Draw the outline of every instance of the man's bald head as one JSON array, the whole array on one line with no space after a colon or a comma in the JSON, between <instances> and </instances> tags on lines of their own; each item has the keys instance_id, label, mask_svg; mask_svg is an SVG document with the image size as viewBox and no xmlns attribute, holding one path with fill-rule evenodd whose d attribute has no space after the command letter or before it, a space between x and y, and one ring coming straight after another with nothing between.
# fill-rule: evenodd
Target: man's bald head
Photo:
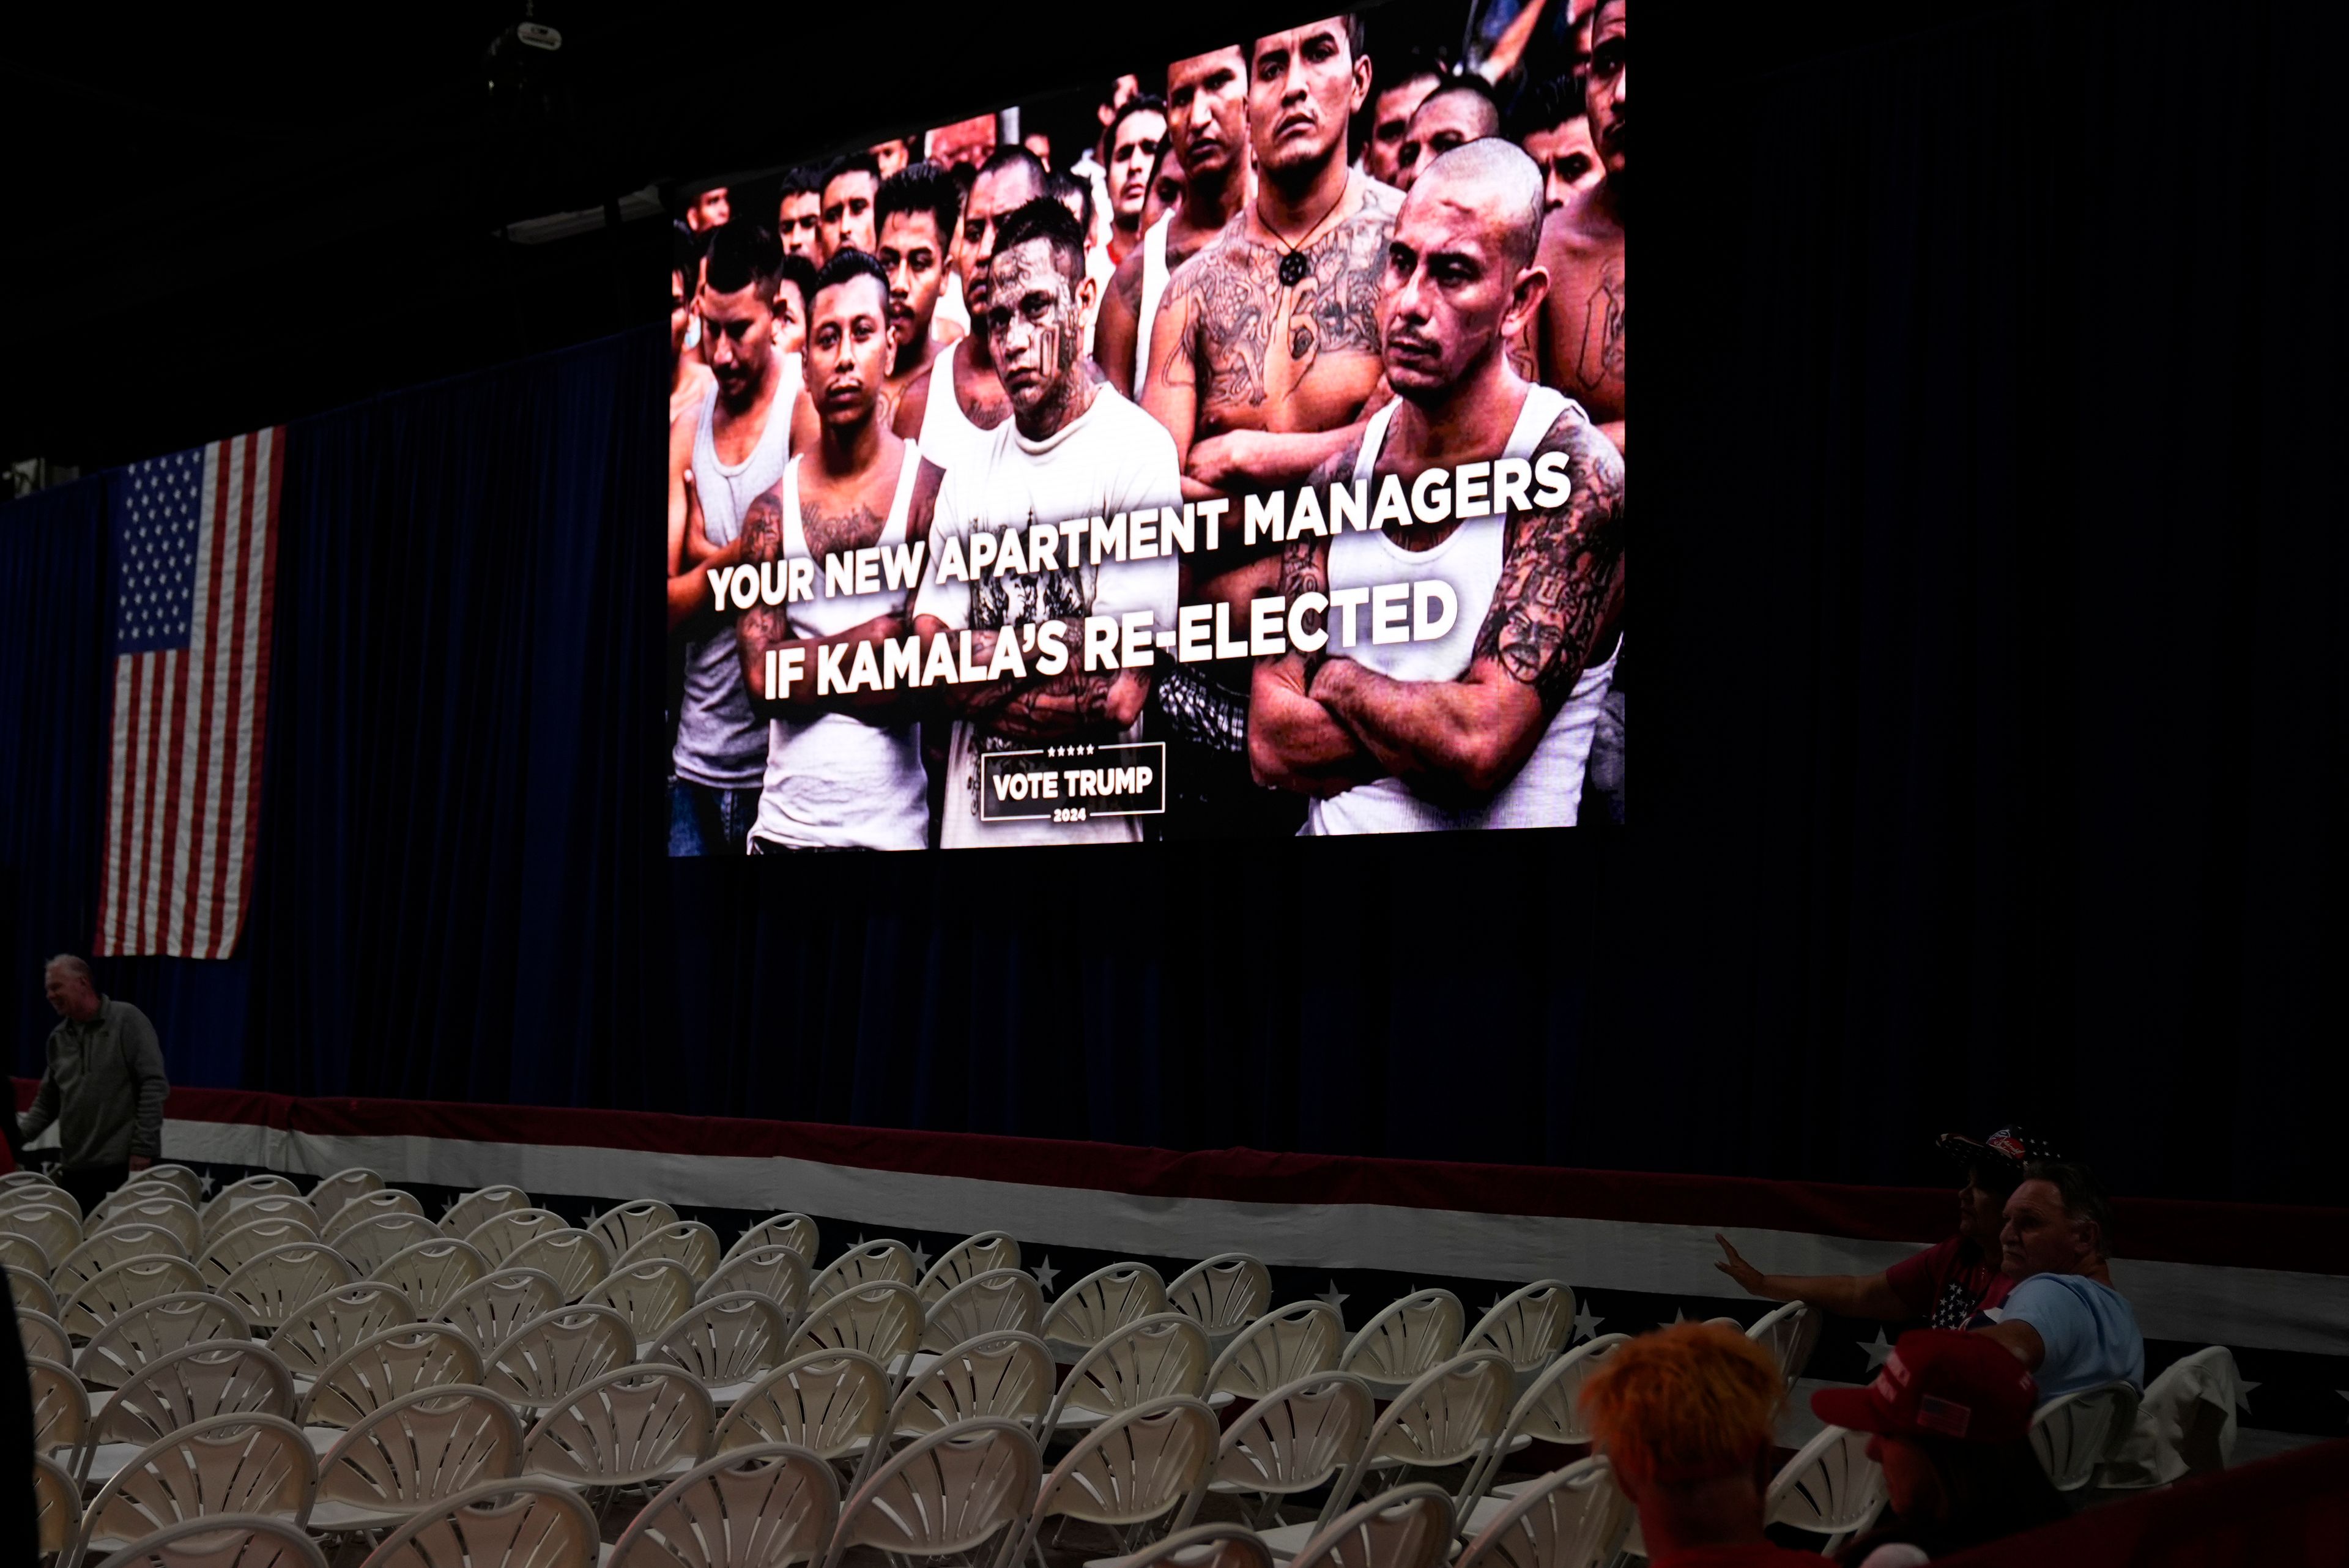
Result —
<instances>
[{"instance_id":1,"label":"man's bald head","mask_svg":"<svg viewBox=\"0 0 2349 1568\"><path fill-rule=\"evenodd\" d=\"M1516 145L1489 137L1465 143L1435 157L1424 169L1405 201L1404 212L1422 202L1436 202L1487 216L1495 225L1496 249L1501 258L1516 269L1532 265L1537 251L1545 212L1544 179L1540 167Z\"/></svg>"}]
</instances>

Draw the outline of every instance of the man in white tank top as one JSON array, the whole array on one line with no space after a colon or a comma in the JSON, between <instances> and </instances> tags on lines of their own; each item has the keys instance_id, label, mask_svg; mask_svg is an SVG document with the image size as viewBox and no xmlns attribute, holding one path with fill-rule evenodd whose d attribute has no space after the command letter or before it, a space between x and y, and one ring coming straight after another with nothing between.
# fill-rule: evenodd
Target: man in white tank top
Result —
<instances>
[{"instance_id":1,"label":"man in white tank top","mask_svg":"<svg viewBox=\"0 0 2349 1568\"><path fill-rule=\"evenodd\" d=\"M1166 137L1184 178L1184 198L1177 209L1144 232L1139 248L1123 258L1111 279L1101 305L1095 340L1095 361L1123 396L1138 400L1158 305L1170 275L1238 213L1245 199L1248 168L1246 57L1237 45L1170 64L1166 75Z\"/></svg>"},{"instance_id":2,"label":"man in white tank top","mask_svg":"<svg viewBox=\"0 0 2349 1568\"><path fill-rule=\"evenodd\" d=\"M780 484L753 502L744 526L744 557L751 564L811 562L815 595L741 610L736 627L740 668L753 711L769 721L764 780L749 849L760 855L794 849L919 849L926 843L928 810L913 687L885 688L853 680L855 671L907 632L906 609L940 473L884 423L877 411L891 350L888 278L874 257L852 249L835 254L817 277L805 355L810 393L821 419L820 439L786 466ZM825 560L875 547L901 564L895 585L833 596ZM861 691L819 694L818 662L835 659ZM793 652L801 673L786 687L768 688L768 654Z\"/></svg>"},{"instance_id":3,"label":"man in white tank top","mask_svg":"<svg viewBox=\"0 0 2349 1568\"><path fill-rule=\"evenodd\" d=\"M941 352L926 370L911 379L900 398L893 427L899 435L916 438L926 459L950 472L986 445L986 434L1008 420L1011 408L997 376L984 325L987 305L988 265L995 248L998 223L1013 210L1046 194L1046 173L1040 162L1023 147L1005 147L988 158L966 199L953 248L954 261L973 325L970 334Z\"/></svg>"},{"instance_id":4,"label":"man in white tank top","mask_svg":"<svg viewBox=\"0 0 2349 1568\"><path fill-rule=\"evenodd\" d=\"M1374 416L1359 441L1316 473L1317 485L1362 481L1375 498L1386 483L1445 469L1460 491L1509 498L1467 517L1292 540L1281 557L1284 596L1347 594L1440 578L1459 606L1452 633L1430 642L1374 641L1367 611L1323 618L1324 645L1264 660L1253 680L1248 754L1259 780L1312 795L1307 833L1359 833L1571 825L1577 818L1590 736L1611 670L1623 598L1622 460L1576 404L1552 389L1529 386L1509 364L1506 346L1540 306L1547 278L1537 263L1544 196L1541 171L1514 145L1483 139L1440 156L1425 167L1398 215L1378 306L1385 371L1400 400Z\"/></svg>"}]
</instances>

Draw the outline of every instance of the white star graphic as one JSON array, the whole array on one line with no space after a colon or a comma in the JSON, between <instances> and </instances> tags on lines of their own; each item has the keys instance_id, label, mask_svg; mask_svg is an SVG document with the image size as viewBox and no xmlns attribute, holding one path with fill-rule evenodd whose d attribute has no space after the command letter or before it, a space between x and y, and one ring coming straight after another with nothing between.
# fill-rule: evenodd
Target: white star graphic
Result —
<instances>
[{"instance_id":1,"label":"white star graphic","mask_svg":"<svg viewBox=\"0 0 2349 1568\"><path fill-rule=\"evenodd\" d=\"M914 1263L917 1273L926 1273L929 1265L930 1258L925 1248L917 1244L911 1248Z\"/></svg>"},{"instance_id":2,"label":"white star graphic","mask_svg":"<svg viewBox=\"0 0 2349 1568\"><path fill-rule=\"evenodd\" d=\"M1328 1289L1319 1294L1317 1299L1339 1311L1342 1317L1342 1309L1346 1301L1350 1299L1349 1294L1339 1291L1333 1277L1330 1282Z\"/></svg>"},{"instance_id":3,"label":"white star graphic","mask_svg":"<svg viewBox=\"0 0 2349 1568\"><path fill-rule=\"evenodd\" d=\"M1860 1346L1868 1358L1868 1369L1871 1374L1880 1367L1892 1352L1893 1347L1887 1340L1884 1330L1879 1329L1873 1343Z\"/></svg>"},{"instance_id":4,"label":"white star graphic","mask_svg":"<svg viewBox=\"0 0 2349 1568\"><path fill-rule=\"evenodd\" d=\"M444 1219L452 1212L460 1200L460 1196L452 1195L443 1206L440 1216Z\"/></svg>"},{"instance_id":5,"label":"white star graphic","mask_svg":"<svg viewBox=\"0 0 2349 1568\"><path fill-rule=\"evenodd\" d=\"M1685 1310L1676 1309L1672 1322L1672 1325L1678 1325L1687 1321Z\"/></svg>"},{"instance_id":6,"label":"white star graphic","mask_svg":"<svg viewBox=\"0 0 2349 1568\"><path fill-rule=\"evenodd\" d=\"M2239 1388L2236 1401L2240 1410L2246 1415L2251 1414L2250 1394L2262 1385L2258 1382L2248 1380L2239 1380Z\"/></svg>"},{"instance_id":7,"label":"white star graphic","mask_svg":"<svg viewBox=\"0 0 2349 1568\"><path fill-rule=\"evenodd\" d=\"M1577 1342L1587 1337L1596 1338L1599 1325L1606 1320L1592 1311L1589 1301L1586 1298L1579 1305L1578 1313L1573 1320L1574 1338Z\"/></svg>"},{"instance_id":8,"label":"white star graphic","mask_svg":"<svg viewBox=\"0 0 2349 1568\"><path fill-rule=\"evenodd\" d=\"M201 1195L208 1197L213 1193L216 1179L211 1172L203 1172L199 1175L198 1184Z\"/></svg>"},{"instance_id":9,"label":"white star graphic","mask_svg":"<svg viewBox=\"0 0 2349 1568\"><path fill-rule=\"evenodd\" d=\"M1052 1266L1048 1253L1041 1262L1030 1271L1038 1280L1040 1289L1049 1294L1053 1287L1053 1281L1060 1271Z\"/></svg>"}]
</instances>

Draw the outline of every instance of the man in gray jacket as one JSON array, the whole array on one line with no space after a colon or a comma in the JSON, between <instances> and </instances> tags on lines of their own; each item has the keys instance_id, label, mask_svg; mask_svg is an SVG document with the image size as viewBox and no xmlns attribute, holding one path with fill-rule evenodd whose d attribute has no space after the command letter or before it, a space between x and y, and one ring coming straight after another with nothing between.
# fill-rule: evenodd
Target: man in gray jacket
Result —
<instances>
[{"instance_id":1,"label":"man in gray jacket","mask_svg":"<svg viewBox=\"0 0 2349 1568\"><path fill-rule=\"evenodd\" d=\"M57 1179L88 1211L134 1171L143 1170L158 1158L168 1079L154 1028L140 1008L98 994L87 962L71 955L58 955L45 967L46 997L62 1020L47 1038L46 1068L32 1107L19 1120L20 1136L28 1142L55 1122L58 1124L63 1156Z\"/></svg>"}]
</instances>

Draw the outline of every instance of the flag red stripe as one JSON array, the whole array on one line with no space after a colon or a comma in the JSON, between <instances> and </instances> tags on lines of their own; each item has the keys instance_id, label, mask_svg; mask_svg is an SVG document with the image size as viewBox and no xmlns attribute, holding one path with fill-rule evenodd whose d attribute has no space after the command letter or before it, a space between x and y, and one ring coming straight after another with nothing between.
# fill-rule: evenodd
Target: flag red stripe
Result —
<instances>
[{"instance_id":1,"label":"flag red stripe","mask_svg":"<svg viewBox=\"0 0 2349 1568\"><path fill-rule=\"evenodd\" d=\"M234 791L234 756L225 749L233 746L243 711L243 646L245 634L244 618L247 607L243 587L247 567L254 484L249 462L244 468L245 481L233 525L235 547L231 559L231 591L224 615L230 628L224 729L218 740L224 749L222 777L213 808L218 814L217 851L212 885L208 893L216 917L206 957L218 958L227 953L229 938L223 929L232 814L229 805Z\"/></svg>"},{"instance_id":2,"label":"flag red stripe","mask_svg":"<svg viewBox=\"0 0 2349 1568\"><path fill-rule=\"evenodd\" d=\"M181 873L184 891L179 905L176 951L200 957L195 948L198 912L202 904L201 869L202 862L204 810L209 798L208 772L211 743L212 650L219 583L220 532L216 523L207 529L201 546L207 554L202 578L205 598L191 605L191 613L204 631L202 639L190 639L191 679L195 695L195 730L191 795L185 806L189 816L188 859ZM225 465L215 460L215 493L225 483ZM219 504L215 499L211 515L217 520Z\"/></svg>"},{"instance_id":3,"label":"flag red stripe","mask_svg":"<svg viewBox=\"0 0 2349 1568\"><path fill-rule=\"evenodd\" d=\"M185 658L173 649L157 654L160 680L157 685L150 730L150 775L146 864L147 893L141 906L146 951L159 951L171 891L167 844L169 783L175 743L170 722L184 672Z\"/></svg>"},{"instance_id":4,"label":"flag red stripe","mask_svg":"<svg viewBox=\"0 0 2349 1568\"><path fill-rule=\"evenodd\" d=\"M144 801L145 732L143 722L155 673L150 655L134 655L132 703L126 773L127 805L123 827L124 853L120 924L123 938L122 951L137 952L138 910L141 884L139 854L140 841L137 830Z\"/></svg>"},{"instance_id":5,"label":"flag red stripe","mask_svg":"<svg viewBox=\"0 0 2349 1568\"><path fill-rule=\"evenodd\" d=\"M136 657L118 658L118 680L115 708L115 768L123 782L109 805L109 856L106 900L108 918L106 950L110 954L124 951L122 914L127 898L129 855L124 827L135 791L130 763L138 698L139 667Z\"/></svg>"},{"instance_id":6,"label":"flag red stripe","mask_svg":"<svg viewBox=\"0 0 2349 1568\"><path fill-rule=\"evenodd\" d=\"M213 523L212 551L207 607L206 702L205 706L206 794L197 836L201 848L191 896L198 912L198 956L212 957L217 909L210 895L218 863L217 821L221 809L217 779L222 745L220 711L225 700L226 607L234 590L229 583L233 530L228 502L228 478L232 465L231 446L226 442L215 443L216 465L222 480Z\"/></svg>"},{"instance_id":7,"label":"flag red stripe","mask_svg":"<svg viewBox=\"0 0 2349 1568\"><path fill-rule=\"evenodd\" d=\"M192 656L184 653L172 656L174 676L165 784L163 789L160 869L165 877L157 944L165 952L178 957L184 950L176 936L185 902L185 869L180 863L182 759L186 751L185 726L192 664Z\"/></svg>"},{"instance_id":8,"label":"flag red stripe","mask_svg":"<svg viewBox=\"0 0 2349 1568\"><path fill-rule=\"evenodd\" d=\"M265 753L265 723L272 645L278 505L283 474L284 441L273 432L257 514L262 530L262 566L255 647L255 677L251 702L250 762L244 815L245 836L240 865L235 929L229 932L222 954L232 951L250 905L257 842L258 809Z\"/></svg>"}]
</instances>

